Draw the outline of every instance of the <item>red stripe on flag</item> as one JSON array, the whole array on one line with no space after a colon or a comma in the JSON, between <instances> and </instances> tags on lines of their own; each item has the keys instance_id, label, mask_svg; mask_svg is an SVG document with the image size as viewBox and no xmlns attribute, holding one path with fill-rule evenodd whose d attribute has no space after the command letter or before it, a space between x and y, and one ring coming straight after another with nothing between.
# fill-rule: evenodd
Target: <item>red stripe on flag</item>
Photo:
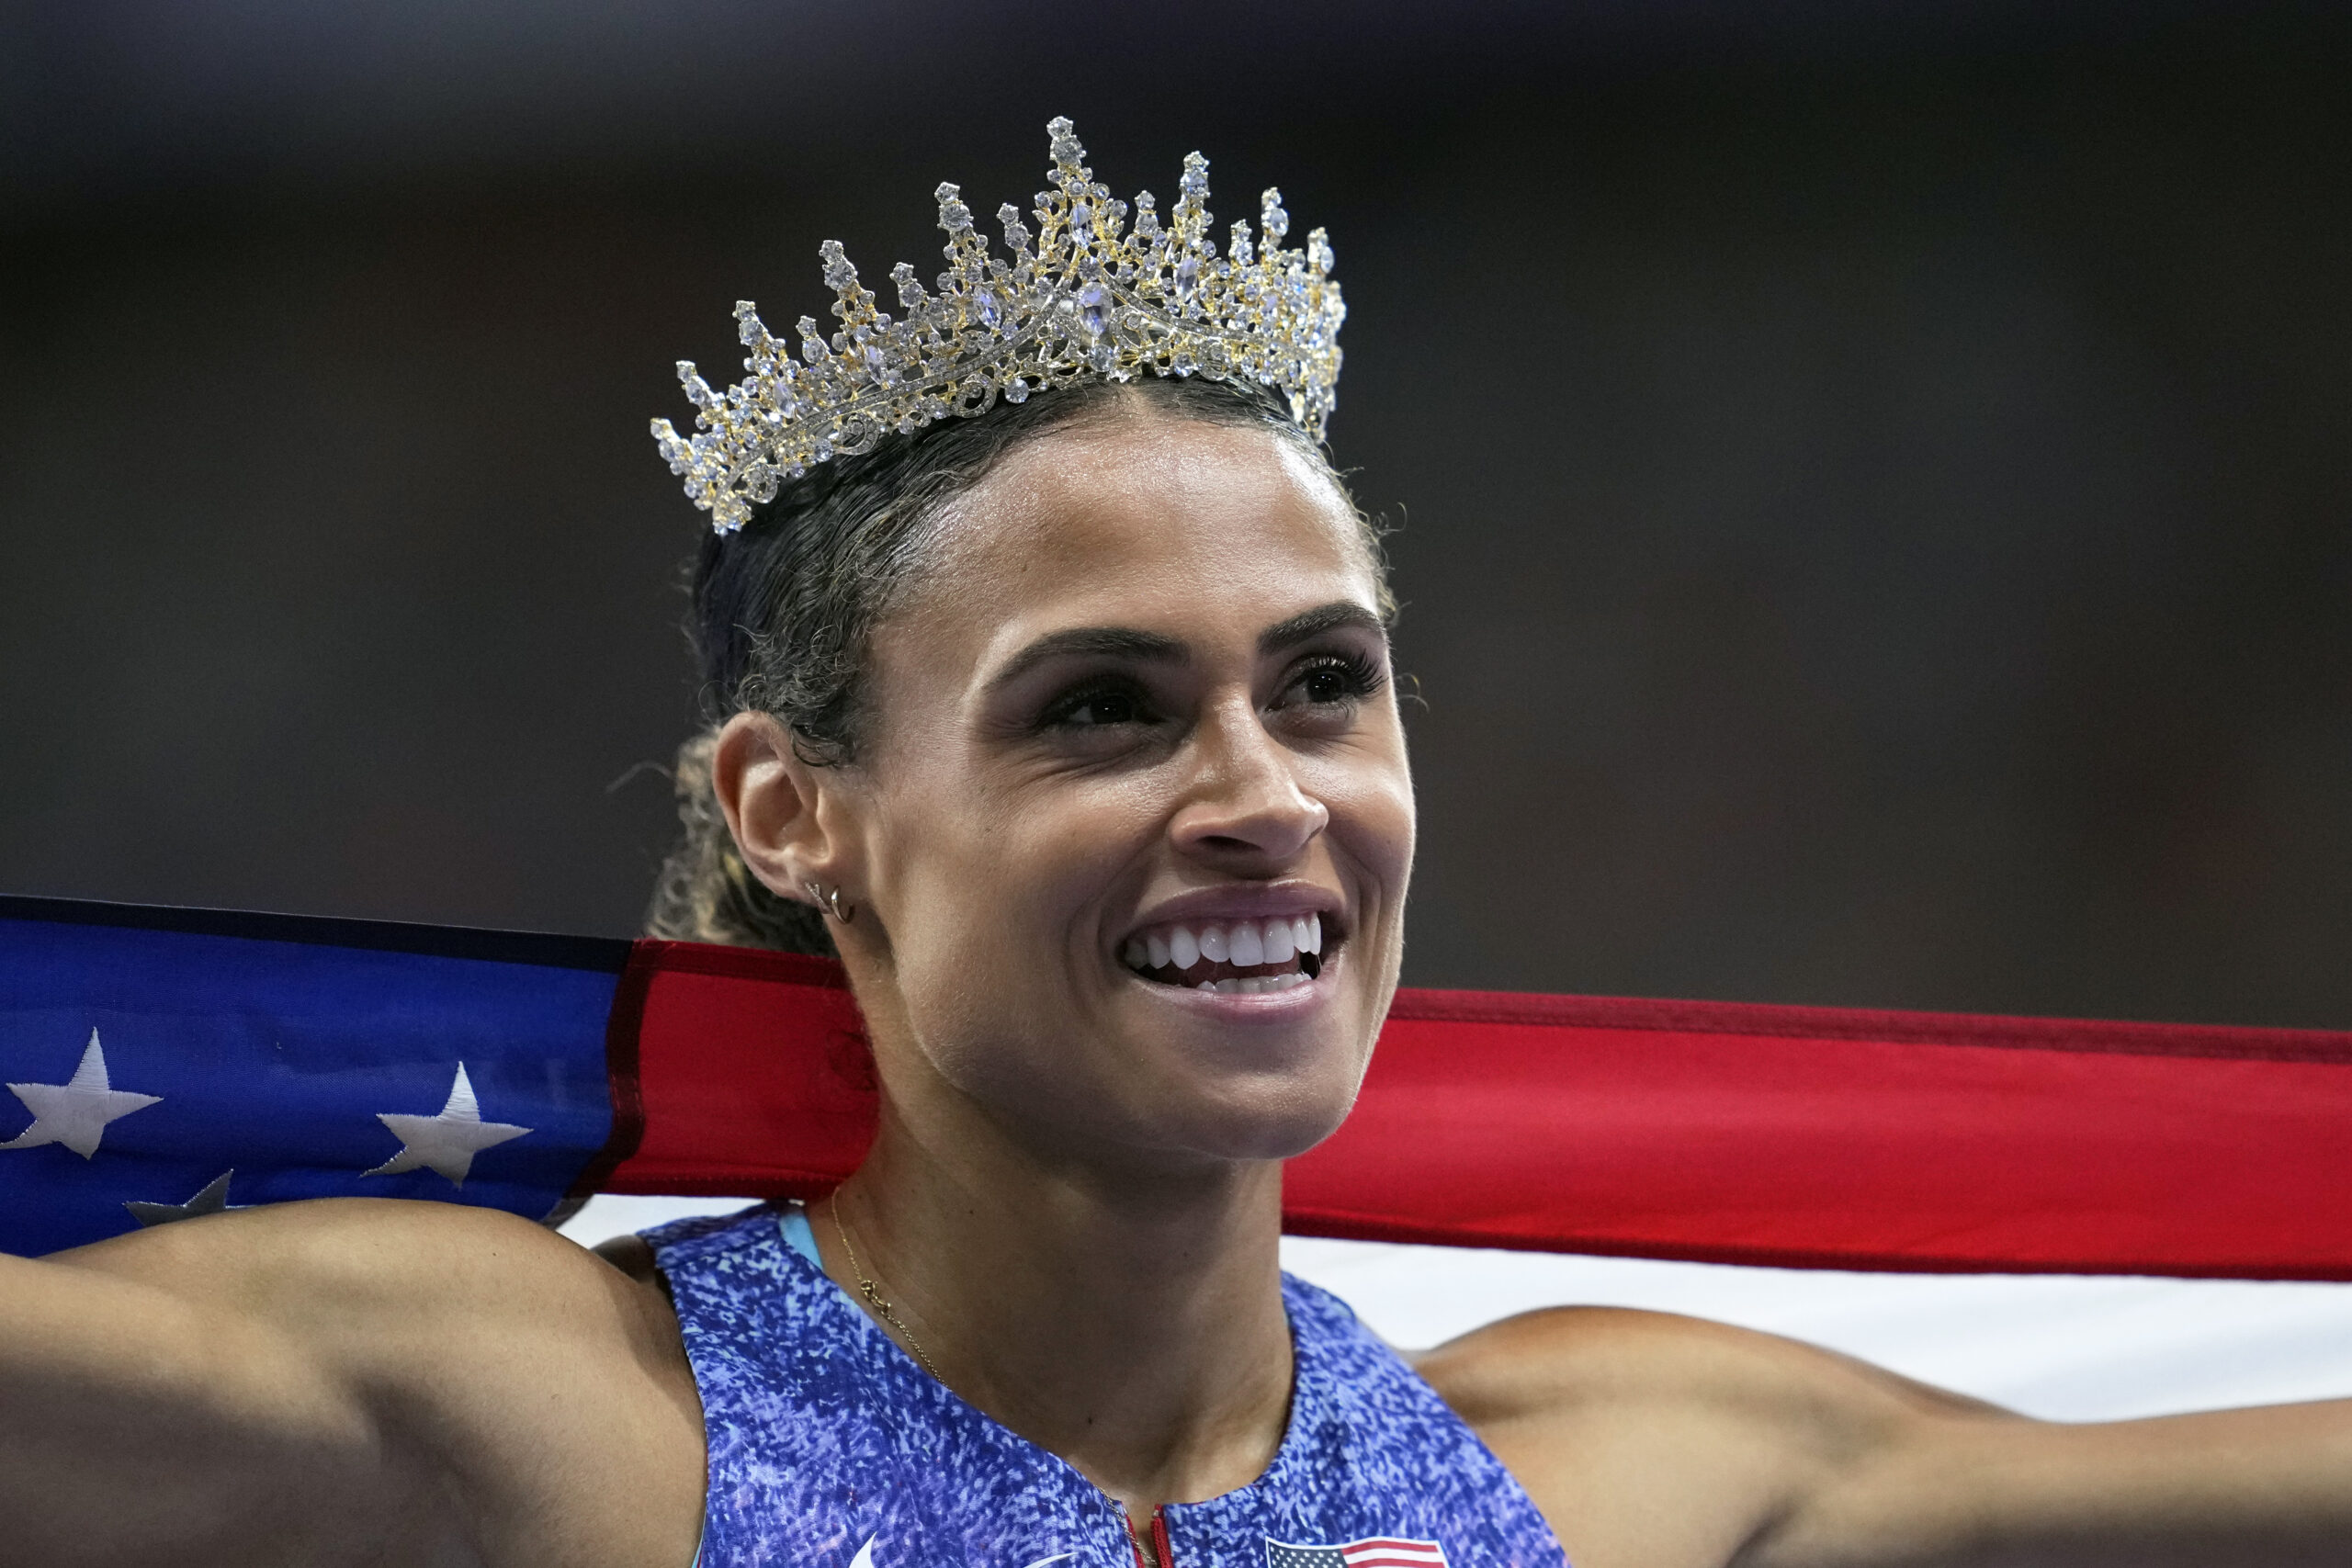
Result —
<instances>
[{"instance_id":1,"label":"red stripe on flag","mask_svg":"<svg viewBox=\"0 0 2352 1568\"><path fill-rule=\"evenodd\" d=\"M1358 1108L1338 1134L1289 1167L1284 1200L1290 1228L1310 1234L1814 1267L1932 1270L2024 1270L2352 1278L2352 1035L1712 1005L1406 994L1393 1012Z\"/></svg>"},{"instance_id":2,"label":"red stripe on flag","mask_svg":"<svg viewBox=\"0 0 2352 1568\"><path fill-rule=\"evenodd\" d=\"M813 1196L829 1190L861 1161L872 1136L876 1101L861 1020L837 964L802 956L719 946L647 941L638 946L650 964L637 1043L638 1096L643 1128L634 1151L616 1167L604 1190L641 1194Z\"/></svg>"},{"instance_id":3,"label":"red stripe on flag","mask_svg":"<svg viewBox=\"0 0 2352 1568\"><path fill-rule=\"evenodd\" d=\"M1301 1234L1812 1267L2352 1279L2352 1033L1997 1018L1710 1003L1400 991L1354 1112L1337 1134L1287 1168L1285 1227ZM643 1136L603 1185L614 1191L810 1195L853 1169L870 1140L875 1098L858 1017L835 964L745 950L650 942L637 1052Z\"/></svg>"},{"instance_id":4,"label":"red stripe on flag","mask_svg":"<svg viewBox=\"0 0 2352 1568\"><path fill-rule=\"evenodd\" d=\"M1441 1546L1436 1541L1406 1540L1369 1540L1346 1543L1340 1549L1346 1568L1447 1568L1446 1559Z\"/></svg>"}]
</instances>

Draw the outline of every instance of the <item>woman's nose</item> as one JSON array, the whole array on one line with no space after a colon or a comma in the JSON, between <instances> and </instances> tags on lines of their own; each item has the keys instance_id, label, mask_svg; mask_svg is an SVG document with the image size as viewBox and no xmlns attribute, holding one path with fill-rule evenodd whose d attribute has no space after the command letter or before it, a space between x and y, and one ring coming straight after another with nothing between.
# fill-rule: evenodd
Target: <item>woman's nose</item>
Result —
<instances>
[{"instance_id":1,"label":"woman's nose","mask_svg":"<svg viewBox=\"0 0 2352 1568\"><path fill-rule=\"evenodd\" d=\"M1245 700L1218 706L1196 729L1191 746L1196 763L1186 798L1170 825L1177 845L1191 852L1222 860L1241 859L1281 866L1295 859L1329 824L1329 811L1322 802L1301 788L1293 753L1269 732L1253 705Z\"/></svg>"}]
</instances>

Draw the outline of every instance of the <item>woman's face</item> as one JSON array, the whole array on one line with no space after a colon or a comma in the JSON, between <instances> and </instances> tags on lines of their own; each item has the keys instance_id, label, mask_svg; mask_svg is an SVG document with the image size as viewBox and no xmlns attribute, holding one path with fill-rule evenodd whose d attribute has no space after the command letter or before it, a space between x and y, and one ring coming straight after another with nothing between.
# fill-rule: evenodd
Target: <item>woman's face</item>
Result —
<instances>
[{"instance_id":1,"label":"woman's face","mask_svg":"<svg viewBox=\"0 0 2352 1568\"><path fill-rule=\"evenodd\" d=\"M1374 576L1347 504L1312 464L1272 433L1126 412L1021 445L941 519L933 567L875 633L867 751L842 804L858 896L876 918L840 931L888 1075L922 1072L1060 1151L1123 1155L1158 1165L1289 1156L1327 1135L1349 1109L1396 982L1414 834L1414 804Z\"/></svg>"}]
</instances>

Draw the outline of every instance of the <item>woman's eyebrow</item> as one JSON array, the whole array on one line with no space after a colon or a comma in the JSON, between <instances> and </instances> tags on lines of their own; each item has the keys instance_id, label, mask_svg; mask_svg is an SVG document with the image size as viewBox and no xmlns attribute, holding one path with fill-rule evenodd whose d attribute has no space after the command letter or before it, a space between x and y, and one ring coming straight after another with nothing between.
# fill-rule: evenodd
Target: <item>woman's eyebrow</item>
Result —
<instances>
[{"instance_id":1,"label":"woman's eyebrow","mask_svg":"<svg viewBox=\"0 0 2352 1568\"><path fill-rule=\"evenodd\" d=\"M989 682L991 690L1009 684L1046 661L1066 657L1110 657L1145 662L1183 664L1189 660L1190 649L1181 639L1132 628L1102 626L1070 628L1044 636L1016 652Z\"/></svg>"},{"instance_id":2,"label":"woman's eyebrow","mask_svg":"<svg viewBox=\"0 0 2352 1568\"><path fill-rule=\"evenodd\" d=\"M1072 627L1043 636L1017 651L989 681L990 690L1011 684L1046 661L1069 657L1108 657L1140 662L1181 665L1190 660L1190 647L1180 638L1127 626ZM1358 627L1385 636L1385 626L1377 613L1351 601L1339 601L1297 614L1263 630L1257 640L1260 653L1275 653L1338 627Z\"/></svg>"},{"instance_id":3,"label":"woman's eyebrow","mask_svg":"<svg viewBox=\"0 0 2352 1568\"><path fill-rule=\"evenodd\" d=\"M1261 654L1278 652L1339 627L1358 627L1385 637L1386 627L1382 618L1369 608L1350 601L1339 601L1301 613L1266 628L1259 637L1258 644Z\"/></svg>"}]
</instances>

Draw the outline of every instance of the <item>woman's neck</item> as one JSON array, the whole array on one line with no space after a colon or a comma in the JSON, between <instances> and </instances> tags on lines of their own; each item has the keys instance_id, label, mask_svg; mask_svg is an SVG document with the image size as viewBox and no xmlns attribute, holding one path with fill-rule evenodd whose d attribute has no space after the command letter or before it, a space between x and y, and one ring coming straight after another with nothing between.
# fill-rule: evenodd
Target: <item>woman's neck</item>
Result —
<instances>
[{"instance_id":1,"label":"woman's neck","mask_svg":"<svg viewBox=\"0 0 2352 1568\"><path fill-rule=\"evenodd\" d=\"M1277 1259L1281 1167L1269 1160L1181 1173L1104 1173L1075 1160L1041 1158L967 1103L912 1116L886 1098L876 1143L862 1169L812 1216L828 1271L855 1296L869 1280L899 1321L882 1325L921 1353L956 1393L1020 1435L1069 1461L1144 1521L1159 1502L1200 1500L1252 1482L1279 1447L1287 1415L1293 1366Z\"/></svg>"}]
</instances>

